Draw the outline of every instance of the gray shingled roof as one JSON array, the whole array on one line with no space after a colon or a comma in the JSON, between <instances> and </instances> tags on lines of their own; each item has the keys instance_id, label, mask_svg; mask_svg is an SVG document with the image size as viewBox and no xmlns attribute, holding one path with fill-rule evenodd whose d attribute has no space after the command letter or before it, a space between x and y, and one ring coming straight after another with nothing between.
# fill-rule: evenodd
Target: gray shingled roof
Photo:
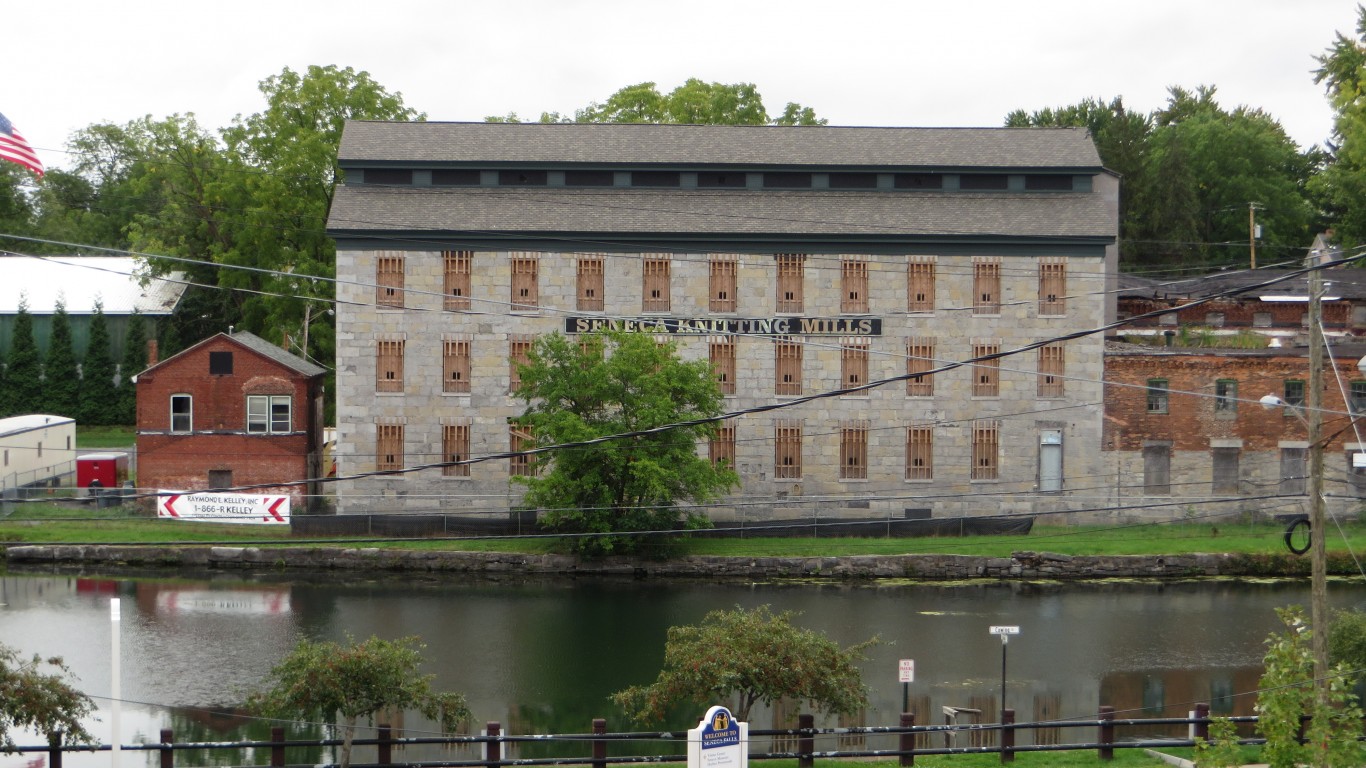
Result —
<instances>
[{"instance_id":1,"label":"gray shingled roof","mask_svg":"<svg viewBox=\"0 0 1366 768\"><path fill-rule=\"evenodd\" d=\"M1074 128L928 128L725 126L626 124L540 124L347 121L338 150L341 166L510 165L557 167L582 164L601 167L710 165L755 168L816 167L899 169L1102 170L1098 154L1086 130Z\"/></svg>"},{"instance_id":2,"label":"gray shingled roof","mask_svg":"<svg viewBox=\"0 0 1366 768\"><path fill-rule=\"evenodd\" d=\"M311 378L326 373L325 369L298 356L247 331L236 331L229 335L232 339L260 354L303 375Z\"/></svg>"},{"instance_id":3,"label":"gray shingled roof","mask_svg":"<svg viewBox=\"0 0 1366 768\"><path fill-rule=\"evenodd\" d=\"M1233 290L1242 289L1294 274L1297 270L1264 268L1255 270L1234 270L1175 280L1161 280L1131 275L1121 275L1119 297L1124 298L1172 300L1203 298ZM1340 267L1323 270L1325 296L1358 301L1366 298L1366 270ZM1298 275L1272 285L1241 294L1243 298L1270 297L1308 297L1307 276Z\"/></svg>"},{"instance_id":4,"label":"gray shingled roof","mask_svg":"<svg viewBox=\"0 0 1366 768\"><path fill-rule=\"evenodd\" d=\"M1041 238L1114 238L1112 212L1100 195L1082 193L907 193L827 191L730 191L627 188L599 189L450 188L343 185L336 190L327 229L336 236L367 233L548 233L662 236L680 233L709 236L820 235L897 239L921 236Z\"/></svg>"}]
</instances>

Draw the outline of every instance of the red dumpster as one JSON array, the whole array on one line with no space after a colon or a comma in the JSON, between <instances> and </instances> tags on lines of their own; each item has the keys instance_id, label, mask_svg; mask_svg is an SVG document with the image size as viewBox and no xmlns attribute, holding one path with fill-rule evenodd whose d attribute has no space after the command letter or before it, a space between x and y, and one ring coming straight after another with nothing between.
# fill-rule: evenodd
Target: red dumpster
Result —
<instances>
[{"instance_id":1,"label":"red dumpster","mask_svg":"<svg viewBox=\"0 0 1366 768\"><path fill-rule=\"evenodd\" d=\"M120 488L128 478L128 454L124 452L116 453L95 453L78 456L76 472L77 486L81 488L90 488L95 483L94 487L108 489Z\"/></svg>"}]
</instances>

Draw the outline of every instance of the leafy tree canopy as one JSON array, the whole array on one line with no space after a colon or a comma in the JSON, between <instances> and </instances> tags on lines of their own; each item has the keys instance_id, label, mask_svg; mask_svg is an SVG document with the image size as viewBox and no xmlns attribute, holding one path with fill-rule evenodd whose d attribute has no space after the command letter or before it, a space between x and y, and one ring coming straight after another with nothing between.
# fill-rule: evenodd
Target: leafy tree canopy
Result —
<instances>
[{"instance_id":1,"label":"leafy tree canopy","mask_svg":"<svg viewBox=\"0 0 1366 768\"><path fill-rule=\"evenodd\" d=\"M725 124L731 125L825 125L828 121L817 117L813 109L796 103L787 103L779 116L771 117L754 83L727 84L691 78L667 94L661 92L654 81L625 86L600 103L594 102L575 112L572 119L555 112L542 112L538 122ZM490 122L521 122L515 112L502 116L490 116L485 119Z\"/></svg>"},{"instance_id":2,"label":"leafy tree canopy","mask_svg":"<svg viewBox=\"0 0 1366 768\"><path fill-rule=\"evenodd\" d=\"M0 412L7 416L39 413L43 410L42 359L34 337L32 316L28 310L27 295L22 293L13 328L6 365L6 386L0 392Z\"/></svg>"},{"instance_id":3,"label":"leafy tree canopy","mask_svg":"<svg viewBox=\"0 0 1366 768\"><path fill-rule=\"evenodd\" d=\"M673 344L660 345L648 334L610 331L582 336L573 341L558 333L537 338L527 365L519 365L521 384L516 394L529 404L518 423L528 429L535 447L557 446L717 416L722 412L722 395L709 362L680 360ZM514 478L528 487L524 503L546 510L545 523L566 533L603 535L578 538L576 547L582 554L595 555L633 551L647 545L635 537L608 534L671 530L681 521L691 528L706 524L704 515L675 507L677 501L707 502L716 498L739 482L732 467L716 466L698 454L699 443L714 435L716 424L708 422L585 446L544 453L537 458L538 474Z\"/></svg>"},{"instance_id":4,"label":"leafy tree canopy","mask_svg":"<svg viewBox=\"0 0 1366 768\"><path fill-rule=\"evenodd\" d=\"M822 634L792 625L793 612L774 614L767 605L751 610L714 611L706 615L700 624L670 627L667 634L663 667L655 682L647 686L631 686L610 697L640 724L659 723L673 706L687 703L706 706L739 697L733 712L738 720L747 721L754 704L770 705L783 698L805 701L819 712L851 714L867 706L867 692L856 664L865 657L864 651L879 641L876 637L844 649Z\"/></svg>"},{"instance_id":5,"label":"leafy tree canopy","mask_svg":"<svg viewBox=\"0 0 1366 768\"><path fill-rule=\"evenodd\" d=\"M351 747L359 718L386 708L413 709L440 723L444 730L451 730L471 716L463 696L458 694L434 692L431 688L431 675L420 674L422 644L416 636L389 641L373 637L359 643L349 637L345 646L334 642L300 640L293 650L267 675L263 688L250 695L246 707L267 717L315 719L341 718L344 733L341 766L346 768L350 765Z\"/></svg>"},{"instance_id":6,"label":"leafy tree canopy","mask_svg":"<svg viewBox=\"0 0 1366 768\"><path fill-rule=\"evenodd\" d=\"M43 367L43 412L74 418L78 411L78 400L80 387L79 370L75 354L69 315L66 310L64 298L59 297L52 317L51 332L47 357Z\"/></svg>"},{"instance_id":7,"label":"leafy tree canopy","mask_svg":"<svg viewBox=\"0 0 1366 768\"><path fill-rule=\"evenodd\" d=\"M93 701L70 684L71 673L60 658L43 659L37 655L26 659L13 649L0 644L0 750L7 754L15 752L17 745L13 740L12 729L24 729L43 734L61 730L68 744L93 744L95 738L84 728L83 721L94 712Z\"/></svg>"},{"instance_id":8,"label":"leafy tree canopy","mask_svg":"<svg viewBox=\"0 0 1366 768\"><path fill-rule=\"evenodd\" d=\"M1332 140L1329 144L1330 160L1314 178L1312 187L1334 222L1336 234L1343 246L1354 247L1366 244L1366 6L1358 6L1358 18L1355 37L1339 33L1326 52L1317 57L1320 66L1315 72L1315 82L1324 85L1335 114Z\"/></svg>"}]
</instances>

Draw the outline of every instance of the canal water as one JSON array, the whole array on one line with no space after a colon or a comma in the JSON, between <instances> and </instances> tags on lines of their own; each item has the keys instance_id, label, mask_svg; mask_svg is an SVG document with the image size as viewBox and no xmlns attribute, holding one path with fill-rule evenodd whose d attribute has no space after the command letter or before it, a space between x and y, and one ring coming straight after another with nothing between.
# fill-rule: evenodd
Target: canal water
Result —
<instances>
[{"instance_id":1,"label":"canal water","mask_svg":"<svg viewBox=\"0 0 1366 768\"><path fill-rule=\"evenodd\" d=\"M1115 706L1121 717L1183 716L1198 702L1211 702L1215 714L1251 714L1265 639L1279 628L1275 608L1309 602L1308 582L1209 580L1183 582L758 584L581 579L510 580L416 575L314 579L181 574L175 578L121 579L11 573L0 577L0 642L26 654L61 655L102 711L91 729L105 741L110 737L113 631L118 630L121 743L156 742L160 728L173 728L178 742L266 738L267 726L235 717L235 707L300 637L320 639L421 636L435 688L465 693L474 714L471 732L494 720L510 733L585 733L595 717L607 717L609 730L634 730L608 700L610 692L655 679L668 626L696 622L711 610L764 605L800 613L795 624L823 632L846 646L877 635L882 640L862 666L872 705L859 718L817 718L818 725L895 725L905 700L923 723L943 723L942 707L979 709L992 722L1001 706L1002 643L991 626L1019 626L1006 647L1006 703L1021 721L1094 717L1100 705ZM1332 582L1329 599L1335 609L1366 604L1366 583ZM751 728L787 727L800 705L758 709L751 717ZM267 762L264 755L177 756L177 765ZM412 712L387 716L408 736L430 735L435 727ZM411 747L396 760L465 759L434 747ZM1091 737L1043 730L1021 735L1020 743L1072 741ZM817 749L892 748L891 744L846 739ZM110 765L106 755L67 755L70 767ZM45 765L30 755L0 757L0 767ZM154 753L124 753L122 765L155 765ZM914 659L914 683L898 682L899 661ZM695 724L700 708L660 727L674 730ZM317 727L289 730L291 738L321 738ZM541 747L512 747L513 756L537 756ZM120 598L120 622L110 621L110 599Z\"/></svg>"}]
</instances>

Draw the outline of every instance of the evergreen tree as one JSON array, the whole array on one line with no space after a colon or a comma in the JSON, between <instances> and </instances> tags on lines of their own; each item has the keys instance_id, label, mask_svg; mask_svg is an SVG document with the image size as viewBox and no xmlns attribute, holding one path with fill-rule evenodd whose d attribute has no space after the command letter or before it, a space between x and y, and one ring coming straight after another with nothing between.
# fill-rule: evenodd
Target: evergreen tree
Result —
<instances>
[{"instance_id":1,"label":"evergreen tree","mask_svg":"<svg viewBox=\"0 0 1366 768\"><path fill-rule=\"evenodd\" d=\"M136 384L132 379L146 367L146 326L143 316L135 311L130 319L125 339L124 355L119 373L117 423L131 425L136 424Z\"/></svg>"},{"instance_id":2,"label":"evergreen tree","mask_svg":"<svg viewBox=\"0 0 1366 768\"><path fill-rule=\"evenodd\" d=\"M45 413L73 417L77 414L79 395L81 385L75 352L73 346L71 326L64 299L59 297L52 320L52 330L45 364L43 370L43 404L41 410Z\"/></svg>"},{"instance_id":3,"label":"evergreen tree","mask_svg":"<svg viewBox=\"0 0 1366 768\"><path fill-rule=\"evenodd\" d=\"M39 413L43 404L41 375L42 367L41 356L34 340L32 318L28 310L27 295L21 297L19 308L16 316L6 368L6 386L0 393L0 411L6 416Z\"/></svg>"},{"instance_id":4,"label":"evergreen tree","mask_svg":"<svg viewBox=\"0 0 1366 768\"><path fill-rule=\"evenodd\" d=\"M80 390L78 423L88 425L106 425L116 423L118 404L114 378L115 372L112 358L110 341L101 302L97 300L91 321L89 344L85 355L83 369L83 384Z\"/></svg>"}]
</instances>

